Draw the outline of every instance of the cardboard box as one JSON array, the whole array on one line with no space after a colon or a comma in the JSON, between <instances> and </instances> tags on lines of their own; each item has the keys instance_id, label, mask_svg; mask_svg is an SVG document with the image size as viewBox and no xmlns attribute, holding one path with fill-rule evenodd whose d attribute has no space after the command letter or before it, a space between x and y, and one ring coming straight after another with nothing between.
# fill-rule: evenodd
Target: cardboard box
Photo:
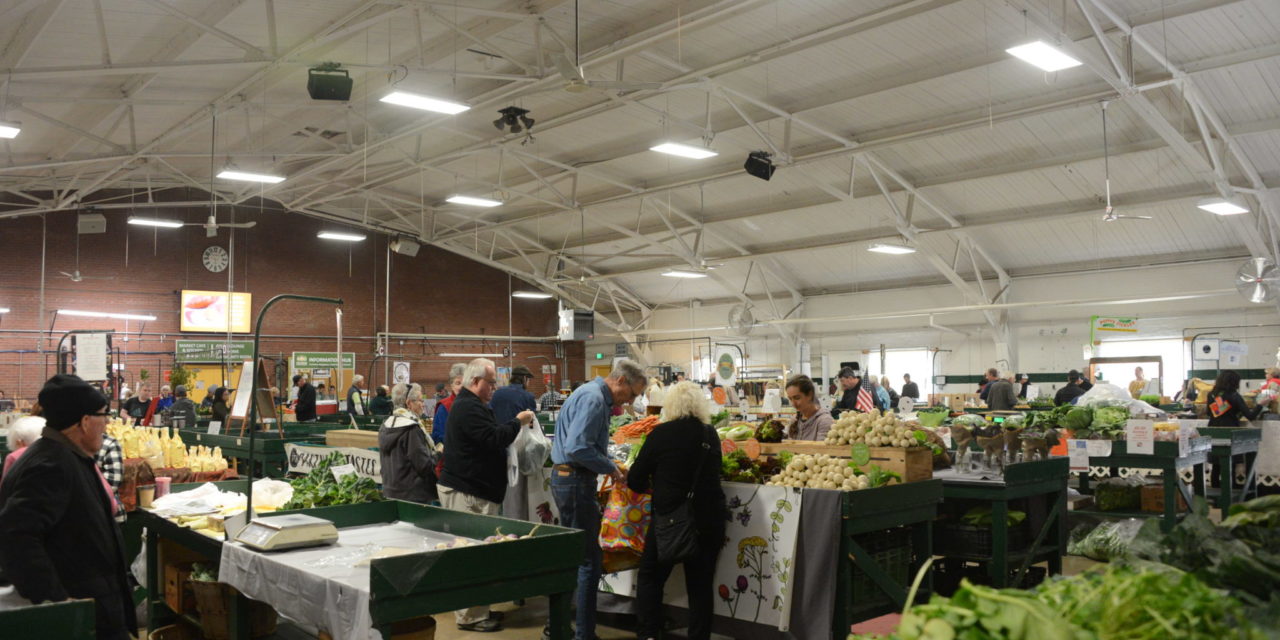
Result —
<instances>
[{"instance_id":1,"label":"cardboard box","mask_svg":"<svg viewBox=\"0 0 1280 640\"><path fill-rule=\"evenodd\" d=\"M1159 513L1163 513L1164 509L1164 488L1163 484L1152 484L1143 486L1140 490L1141 502L1141 510L1144 512ZM1181 492L1177 493L1177 510L1180 512L1188 510L1188 506Z\"/></svg>"},{"instance_id":2,"label":"cardboard box","mask_svg":"<svg viewBox=\"0 0 1280 640\"><path fill-rule=\"evenodd\" d=\"M164 600L171 610L178 613L195 613L195 601L189 578L192 572L192 563L179 563L164 565Z\"/></svg>"},{"instance_id":3,"label":"cardboard box","mask_svg":"<svg viewBox=\"0 0 1280 640\"><path fill-rule=\"evenodd\" d=\"M328 446L341 447L370 448L378 446L378 431L372 431L352 429L344 430L330 430L325 433L325 441Z\"/></svg>"}]
</instances>

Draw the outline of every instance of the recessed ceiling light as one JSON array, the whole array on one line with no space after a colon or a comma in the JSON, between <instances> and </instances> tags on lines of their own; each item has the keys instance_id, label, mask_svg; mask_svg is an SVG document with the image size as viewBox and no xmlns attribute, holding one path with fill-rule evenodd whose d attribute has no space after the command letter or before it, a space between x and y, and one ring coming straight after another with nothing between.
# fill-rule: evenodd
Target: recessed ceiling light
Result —
<instances>
[{"instance_id":1,"label":"recessed ceiling light","mask_svg":"<svg viewBox=\"0 0 1280 640\"><path fill-rule=\"evenodd\" d=\"M403 91L394 91L379 99L383 102L433 112L454 115L470 110L470 106L450 101Z\"/></svg>"},{"instance_id":2,"label":"recessed ceiling light","mask_svg":"<svg viewBox=\"0 0 1280 640\"><path fill-rule=\"evenodd\" d=\"M504 204L500 201L486 198L461 195L454 195L446 199L446 202L470 206L483 207L496 207Z\"/></svg>"},{"instance_id":3,"label":"recessed ceiling light","mask_svg":"<svg viewBox=\"0 0 1280 640\"><path fill-rule=\"evenodd\" d=\"M650 148L650 150L676 156L694 159L704 159L716 156L718 153L708 148L694 146L671 142L665 142Z\"/></svg>"},{"instance_id":4,"label":"recessed ceiling light","mask_svg":"<svg viewBox=\"0 0 1280 640\"><path fill-rule=\"evenodd\" d=\"M149 315L118 313L59 309L56 313L60 315L117 319L153 321L157 319L154 315Z\"/></svg>"},{"instance_id":5,"label":"recessed ceiling light","mask_svg":"<svg viewBox=\"0 0 1280 640\"><path fill-rule=\"evenodd\" d=\"M263 174L233 170L223 170L216 176L221 179L265 183L275 184L285 181L285 177L267 174Z\"/></svg>"},{"instance_id":6,"label":"recessed ceiling light","mask_svg":"<svg viewBox=\"0 0 1280 640\"><path fill-rule=\"evenodd\" d=\"M518 298L535 299L549 299L553 297L552 295L544 292L532 291L516 291L512 293L512 297Z\"/></svg>"},{"instance_id":7,"label":"recessed ceiling light","mask_svg":"<svg viewBox=\"0 0 1280 640\"><path fill-rule=\"evenodd\" d=\"M0 138L11 139L16 137L20 132L21 128L18 122L8 122L0 121Z\"/></svg>"},{"instance_id":8,"label":"recessed ceiling light","mask_svg":"<svg viewBox=\"0 0 1280 640\"><path fill-rule=\"evenodd\" d=\"M701 272L675 269L671 269L661 274L662 276L676 278L681 278L694 279L707 277L707 274Z\"/></svg>"},{"instance_id":9,"label":"recessed ceiling light","mask_svg":"<svg viewBox=\"0 0 1280 640\"><path fill-rule=\"evenodd\" d=\"M361 234L322 231L317 234L318 238L351 242L356 242L365 240L366 236Z\"/></svg>"},{"instance_id":10,"label":"recessed ceiling light","mask_svg":"<svg viewBox=\"0 0 1280 640\"><path fill-rule=\"evenodd\" d=\"M1006 52L1047 72L1052 72L1080 66L1083 62L1042 41L1036 41L1007 49Z\"/></svg>"},{"instance_id":11,"label":"recessed ceiling light","mask_svg":"<svg viewBox=\"0 0 1280 640\"><path fill-rule=\"evenodd\" d=\"M916 249L910 246L898 244L877 243L872 245L867 249L873 252L897 255L916 253Z\"/></svg>"},{"instance_id":12,"label":"recessed ceiling light","mask_svg":"<svg viewBox=\"0 0 1280 640\"><path fill-rule=\"evenodd\" d=\"M1197 207L1205 211L1222 216L1248 213L1250 210L1237 201L1229 200L1222 198L1209 198L1200 200L1197 204Z\"/></svg>"},{"instance_id":13,"label":"recessed ceiling light","mask_svg":"<svg viewBox=\"0 0 1280 640\"><path fill-rule=\"evenodd\" d=\"M133 225L172 228L179 228L183 226L183 223L179 221L153 218L130 216L127 223Z\"/></svg>"}]
</instances>

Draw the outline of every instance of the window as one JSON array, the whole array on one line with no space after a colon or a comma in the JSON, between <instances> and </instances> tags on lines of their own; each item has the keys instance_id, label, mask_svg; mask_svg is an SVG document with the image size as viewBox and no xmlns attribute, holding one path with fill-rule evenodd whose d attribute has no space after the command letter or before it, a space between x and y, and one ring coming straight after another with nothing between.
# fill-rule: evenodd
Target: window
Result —
<instances>
[{"instance_id":1,"label":"window","mask_svg":"<svg viewBox=\"0 0 1280 640\"><path fill-rule=\"evenodd\" d=\"M1101 357L1129 357L1158 356L1162 358L1164 374L1158 391L1149 387L1148 391L1172 397L1183 387L1186 371L1186 344L1178 337L1169 339L1104 341L1099 345L1097 355ZM1127 390L1129 383L1135 379L1135 366L1142 366L1147 379L1154 380L1159 376L1158 367L1153 363L1121 363L1096 365L1095 371L1100 372L1102 380Z\"/></svg>"},{"instance_id":2,"label":"window","mask_svg":"<svg viewBox=\"0 0 1280 640\"><path fill-rule=\"evenodd\" d=\"M932 360L933 354L927 349L885 350L885 371L883 375L888 377L891 385L894 389L900 392L904 382L903 375L910 374L912 381L918 384L921 395L921 400L927 401L929 394L934 393L934 388L932 376Z\"/></svg>"}]
</instances>

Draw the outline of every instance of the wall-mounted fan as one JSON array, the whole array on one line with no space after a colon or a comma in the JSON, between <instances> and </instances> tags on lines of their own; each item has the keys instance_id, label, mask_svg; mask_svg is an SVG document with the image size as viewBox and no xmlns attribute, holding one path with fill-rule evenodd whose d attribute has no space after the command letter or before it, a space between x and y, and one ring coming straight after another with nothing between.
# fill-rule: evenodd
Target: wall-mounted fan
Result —
<instances>
[{"instance_id":1,"label":"wall-mounted fan","mask_svg":"<svg viewBox=\"0 0 1280 640\"><path fill-rule=\"evenodd\" d=\"M1277 286L1280 285L1280 270L1272 260L1258 257L1249 259L1237 269L1236 285L1237 291L1245 298L1251 302L1259 304L1277 300Z\"/></svg>"},{"instance_id":2,"label":"wall-mounted fan","mask_svg":"<svg viewBox=\"0 0 1280 640\"><path fill-rule=\"evenodd\" d=\"M755 324L755 319L750 306L745 304L739 304L732 307L728 312L727 323L738 336L748 336L752 331Z\"/></svg>"}]
</instances>

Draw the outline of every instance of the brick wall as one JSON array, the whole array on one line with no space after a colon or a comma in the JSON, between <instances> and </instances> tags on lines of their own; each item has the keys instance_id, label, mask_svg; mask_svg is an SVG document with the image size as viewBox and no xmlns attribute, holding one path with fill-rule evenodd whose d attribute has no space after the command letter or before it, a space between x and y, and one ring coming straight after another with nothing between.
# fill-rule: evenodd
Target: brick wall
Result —
<instances>
[{"instance_id":1,"label":"brick wall","mask_svg":"<svg viewBox=\"0 0 1280 640\"><path fill-rule=\"evenodd\" d=\"M150 352L172 352L174 338L219 338L218 334L183 334L179 332L179 292L183 289L227 290L227 272L211 273L201 263L202 252L214 243L228 249L229 229L207 239L204 228L155 229L127 224L128 211L106 211L106 234L79 235L79 270L86 279L77 283L58 273L76 270L76 213L47 214L44 318L40 317L42 219L37 216L0 220L0 306L12 309L0 317L0 388L11 396L31 397L54 368L52 356L39 355L40 335L21 331L48 330L53 310L61 308L152 314L156 322L127 322L128 342L124 342L125 321L59 317L44 348L52 352L63 332L73 329L115 329L114 345L124 348L126 371L172 364L172 357ZM253 294L253 317L273 295L288 293L343 298L344 350L357 353L357 372L366 373L376 347L371 337L378 331L480 335L508 335L508 301L512 310L513 336L553 336L557 327L555 300L509 299L507 274L439 249L423 245L416 258L391 253L390 325L384 316L388 237L374 234L358 244L316 239L317 231L337 226L295 214L239 208L235 221L257 221L257 227L234 231L234 290ZM286 300L272 307L264 332L264 354L334 350L336 327L332 306ZM412 362L412 379L430 386L443 379L452 360L433 355L442 352L501 352L506 341L392 340L390 354ZM555 357L552 343L516 343L516 364L527 364L537 374L548 361L530 356ZM558 360L556 378L583 379L585 364L582 342L565 343L569 366ZM142 210L139 214L200 223L205 210ZM543 388L540 375L530 389L539 394ZM518 280L511 280L511 288L527 288ZM380 363L374 383L383 381Z\"/></svg>"}]
</instances>

